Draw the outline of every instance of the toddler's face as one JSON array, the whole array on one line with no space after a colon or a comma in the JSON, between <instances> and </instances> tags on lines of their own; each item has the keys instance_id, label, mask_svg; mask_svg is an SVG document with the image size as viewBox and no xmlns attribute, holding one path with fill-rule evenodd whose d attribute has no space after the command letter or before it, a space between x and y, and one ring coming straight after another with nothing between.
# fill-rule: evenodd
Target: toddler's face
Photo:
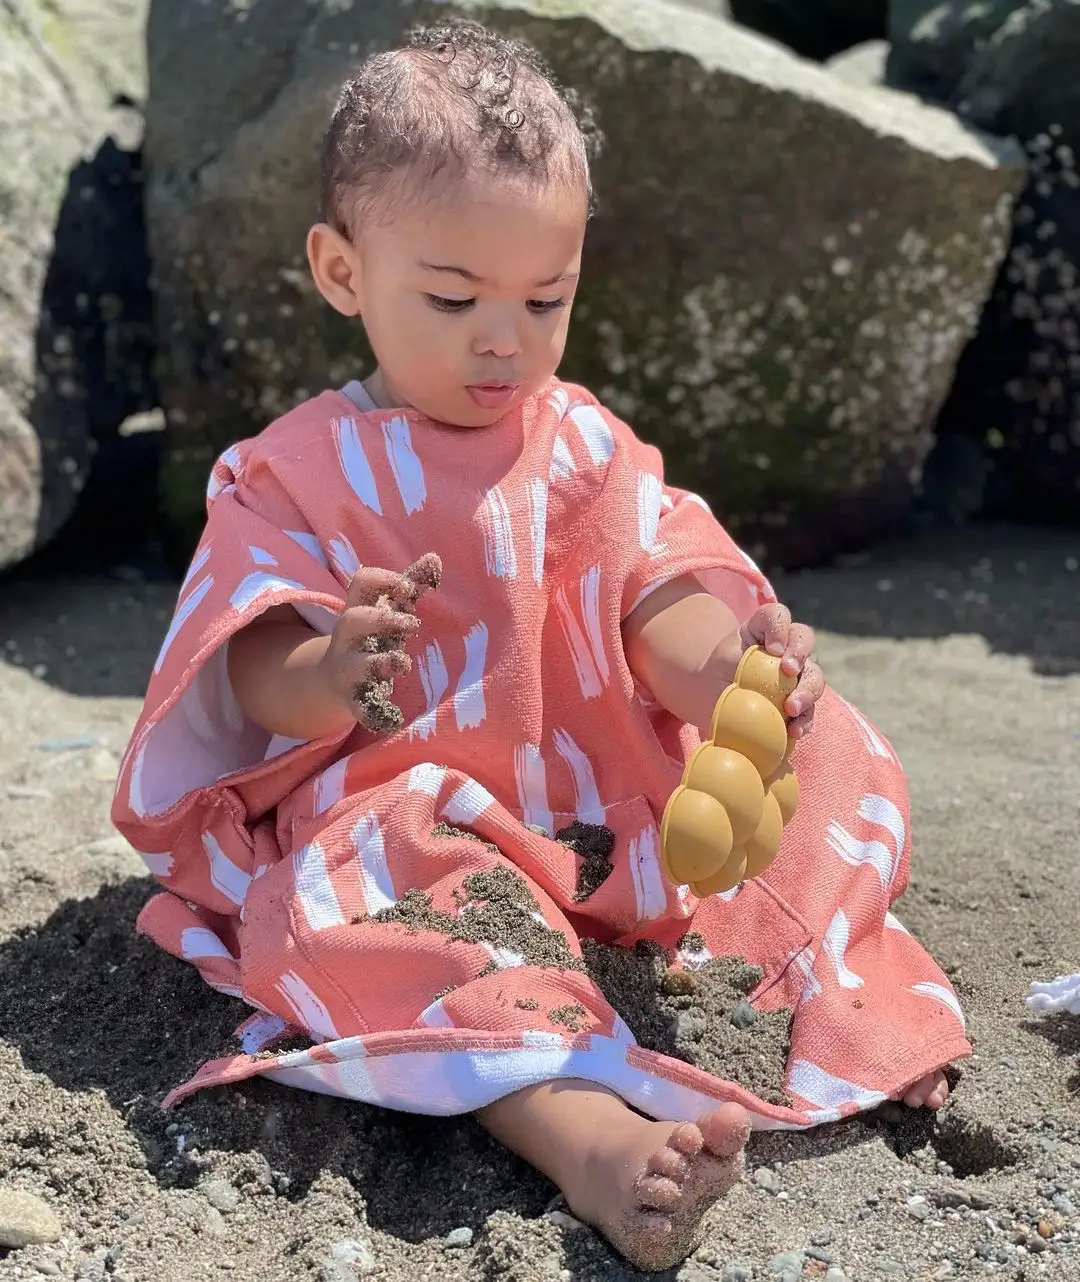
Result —
<instances>
[{"instance_id":1,"label":"toddler's face","mask_svg":"<svg viewBox=\"0 0 1080 1282\"><path fill-rule=\"evenodd\" d=\"M349 288L380 366L373 391L389 405L408 405L439 421L463 428L486 426L502 417L545 384L561 362L580 268L587 212L585 192L479 178L462 181L437 201L404 205L388 223L365 228L355 246L345 246L349 267Z\"/></svg>"}]
</instances>

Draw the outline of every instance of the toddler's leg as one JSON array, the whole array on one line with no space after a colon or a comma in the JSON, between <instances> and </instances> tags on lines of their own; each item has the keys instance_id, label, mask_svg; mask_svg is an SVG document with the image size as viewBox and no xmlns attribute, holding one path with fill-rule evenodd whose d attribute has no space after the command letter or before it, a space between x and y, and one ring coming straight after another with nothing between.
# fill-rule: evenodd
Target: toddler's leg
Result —
<instances>
[{"instance_id":1,"label":"toddler's leg","mask_svg":"<svg viewBox=\"0 0 1080 1282\"><path fill-rule=\"evenodd\" d=\"M620 1097L585 1081L562 1080L522 1090L480 1111L479 1120L491 1134L557 1184L575 1215L599 1230L629 1262L644 1270L662 1270L681 1262L692 1251L704 1214L738 1179L751 1124L745 1110L737 1104L722 1104L691 1124L652 1121L633 1111Z\"/></svg>"}]
</instances>

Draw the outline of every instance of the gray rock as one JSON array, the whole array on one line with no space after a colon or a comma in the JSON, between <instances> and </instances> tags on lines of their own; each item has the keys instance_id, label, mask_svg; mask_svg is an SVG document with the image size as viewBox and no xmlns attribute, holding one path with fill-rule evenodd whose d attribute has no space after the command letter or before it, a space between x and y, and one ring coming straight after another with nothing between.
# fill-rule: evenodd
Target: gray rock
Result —
<instances>
[{"instance_id":1,"label":"gray rock","mask_svg":"<svg viewBox=\"0 0 1080 1282\"><path fill-rule=\"evenodd\" d=\"M460 1227L451 1231L447 1236L445 1240L447 1246L454 1248L465 1248L472 1245L474 1237L474 1231L468 1227Z\"/></svg>"},{"instance_id":2,"label":"gray rock","mask_svg":"<svg viewBox=\"0 0 1080 1282\"><path fill-rule=\"evenodd\" d=\"M768 1262L767 1268L771 1277L783 1277L786 1273L793 1272L797 1278L801 1273L804 1260L803 1254L798 1251L789 1251L775 1254Z\"/></svg>"},{"instance_id":3,"label":"gray rock","mask_svg":"<svg viewBox=\"0 0 1080 1282\"><path fill-rule=\"evenodd\" d=\"M50 1243L58 1239L62 1231L59 1219L44 1200L31 1193L19 1190L0 1188L0 1247L19 1249L31 1245Z\"/></svg>"},{"instance_id":4,"label":"gray rock","mask_svg":"<svg viewBox=\"0 0 1080 1282\"><path fill-rule=\"evenodd\" d=\"M88 476L96 438L115 433L129 412L149 407L151 347L149 269L142 236L141 183L136 148L141 125L130 111L113 108L118 92L140 100L144 92L143 24L148 0L103 0L87 7L76 0L56 0L42 22L40 4L0 4L0 81L5 86L0 144L0 568L19 560L51 538L65 523Z\"/></svg>"},{"instance_id":5,"label":"gray rock","mask_svg":"<svg viewBox=\"0 0 1080 1282\"><path fill-rule=\"evenodd\" d=\"M932 1208L926 1198L922 1196L916 1195L907 1199L906 1208L908 1215L913 1219L920 1221L924 1221L930 1216Z\"/></svg>"},{"instance_id":6,"label":"gray rock","mask_svg":"<svg viewBox=\"0 0 1080 1282\"><path fill-rule=\"evenodd\" d=\"M230 0L156 0L148 27L153 90L148 109L149 213L158 279L157 313L170 444L163 481L168 512L190 534L202 523L206 474L216 452L311 392L355 376L364 362L357 327L343 324L306 283L304 240L317 192L317 147L333 94L359 56L397 41L413 22L479 12L490 25L533 39L565 82L588 90L608 138L594 175L600 200L564 367L667 453L671 478L704 492L748 549L787 564L807 564L872 534L909 508L936 414L1003 255L1010 197L1021 177L1010 148L975 137L951 116L903 96L849 85L728 22L661 0L581 0L575 17L552 19L549 0L376 1L365 6L268 0L244 10L242 33Z\"/></svg>"},{"instance_id":7,"label":"gray rock","mask_svg":"<svg viewBox=\"0 0 1080 1282\"><path fill-rule=\"evenodd\" d=\"M361 1239L343 1239L332 1244L329 1251L330 1264L350 1268L353 1276L369 1273L375 1269L376 1261L372 1248L367 1242Z\"/></svg>"},{"instance_id":8,"label":"gray rock","mask_svg":"<svg viewBox=\"0 0 1080 1282\"><path fill-rule=\"evenodd\" d=\"M823 1282L850 1282L843 1269L834 1266L828 1268L824 1276Z\"/></svg>"},{"instance_id":9,"label":"gray rock","mask_svg":"<svg viewBox=\"0 0 1080 1282\"><path fill-rule=\"evenodd\" d=\"M1080 61L1080 0L1043 0L1038 4L1011 4L1015 12L999 25L992 37L973 51L966 71L953 92L952 100L978 127L1030 139L1054 124L1061 126L1063 143L1080 148L1080 97L1077 93L1076 69Z\"/></svg>"},{"instance_id":10,"label":"gray rock","mask_svg":"<svg viewBox=\"0 0 1080 1282\"><path fill-rule=\"evenodd\" d=\"M1076 1212L1075 1205L1069 1197L1061 1193L1053 1195L1052 1202L1052 1207L1062 1215L1069 1217L1073 1216Z\"/></svg>"},{"instance_id":11,"label":"gray rock","mask_svg":"<svg viewBox=\"0 0 1080 1282\"><path fill-rule=\"evenodd\" d=\"M201 1189L203 1195L213 1208L223 1214L229 1214L236 1209L240 1201L240 1193L227 1179L217 1178L207 1182Z\"/></svg>"},{"instance_id":12,"label":"gray rock","mask_svg":"<svg viewBox=\"0 0 1080 1282\"><path fill-rule=\"evenodd\" d=\"M891 48L888 70L889 83L930 93L942 101L950 100L980 50L1015 10L1024 8L1024 0L891 0L889 7L888 36Z\"/></svg>"},{"instance_id":13,"label":"gray rock","mask_svg":"<svg viewBox=\"0 0 1080 1282\"><path fill-rule=\"evenodd\" d=\"M766 1191L774 1194L780 1191L781 1183L779 1175L768 1167L760 1166L753 1173L753 1182L759 1187Z\"/></svg>"},{"instance_id":14,"label":"gray rock","mask_svg":"<svg viewBox=\"0 0 1080 1282\"><path fill-rule=\"evenodd\" d=\"M757 1014L747 1001L741 1000L736 1004L731 1013L730 1018L731 1024L737 1028L744 1031L754 1026L757 1021Z\"/></svg>"},{"instance_id":15,"label":"gray rock","mask_svg":"<svg viewBox=\"0 0 1080 1282\"><path fill-rule=\"evenodd\" d=\"M753 1273L751 1265L736 1262L732 1262L724 1266L721 1272L721 1282L752 1282Z\"/></svg>"}]
</instances>

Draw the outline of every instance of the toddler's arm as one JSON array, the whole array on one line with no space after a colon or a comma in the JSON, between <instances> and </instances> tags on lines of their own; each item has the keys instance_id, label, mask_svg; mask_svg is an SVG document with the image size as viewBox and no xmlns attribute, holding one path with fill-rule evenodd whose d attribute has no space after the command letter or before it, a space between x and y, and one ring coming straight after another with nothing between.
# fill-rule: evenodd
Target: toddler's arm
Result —
<instances>
[{"instance_id":1,"label":"toddler's arm","mask_svg":"<svg viewBox=\"0 0 1080 1282\"><path fill-rule=\"evenodd\" d=\"M683 575L656 589L623 622L624 645L629 665L636 679L673 715L707 733L717 698L731 683L743 652L756 643L781 656L786 672L801 675L798 685L785 706L793 736L798 738L810 727L814 704L824 689L824 677L810 658L815 638L811 628L791 622L790 613L781 605L764 606L743 624L724 602L708 593L694 575Z\"/></svg>"},{"instance_id":2,"label":"toddler's arm","mask_svg":"<svg viewBox=\"0 0 1080 1282\"><path fill-rule=\"evenodd\" d=\"M389 681L409 670L411 663L403 648L405 639L420 626L413 609L424 586L405 576L366 566L352 578L344 607L330 636L322 636L306 625L290 605L269 609L231 639L228 654L228 673L235 697L246 716L271 734L306 740L340 735L353 727L361 717L365 688L378 681Z\"/></svg>"},{"instance_id":3,"label":"toddler's arm","mask_svg":"<svg viewBox=\"0 0 1080 1282\"><path fill-rule=\"evenodd\" d=\"M270 733L297 739L315 739L342 733L356 723L349 705L327 680L324 665L331 639L310 629L290 605L272 608L230 639L228 655L228 672L235 697L247 717Z\"/></svg>"}]
</instances>

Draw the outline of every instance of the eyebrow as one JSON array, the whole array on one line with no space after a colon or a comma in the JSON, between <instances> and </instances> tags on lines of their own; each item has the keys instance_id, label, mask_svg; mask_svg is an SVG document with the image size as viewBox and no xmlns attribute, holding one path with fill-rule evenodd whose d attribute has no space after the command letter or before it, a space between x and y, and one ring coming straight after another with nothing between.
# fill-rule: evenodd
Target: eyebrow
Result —
<instances>
[{"instance_id":1,"label":"eyebrow","mask_svg":"<svg viewBox=\"0 0 1080 1282\"><path fill-rule=\"evenodd\" d=\"M472 283L483 283L483 278L463 267L451 265L434 264L421 260L419 264L425 270L442 273L455 274ZM544 288L568 281L577 279L578 273L559 273L552 277L536 283L536 288Z\"/></svg>"}]
</instances>

